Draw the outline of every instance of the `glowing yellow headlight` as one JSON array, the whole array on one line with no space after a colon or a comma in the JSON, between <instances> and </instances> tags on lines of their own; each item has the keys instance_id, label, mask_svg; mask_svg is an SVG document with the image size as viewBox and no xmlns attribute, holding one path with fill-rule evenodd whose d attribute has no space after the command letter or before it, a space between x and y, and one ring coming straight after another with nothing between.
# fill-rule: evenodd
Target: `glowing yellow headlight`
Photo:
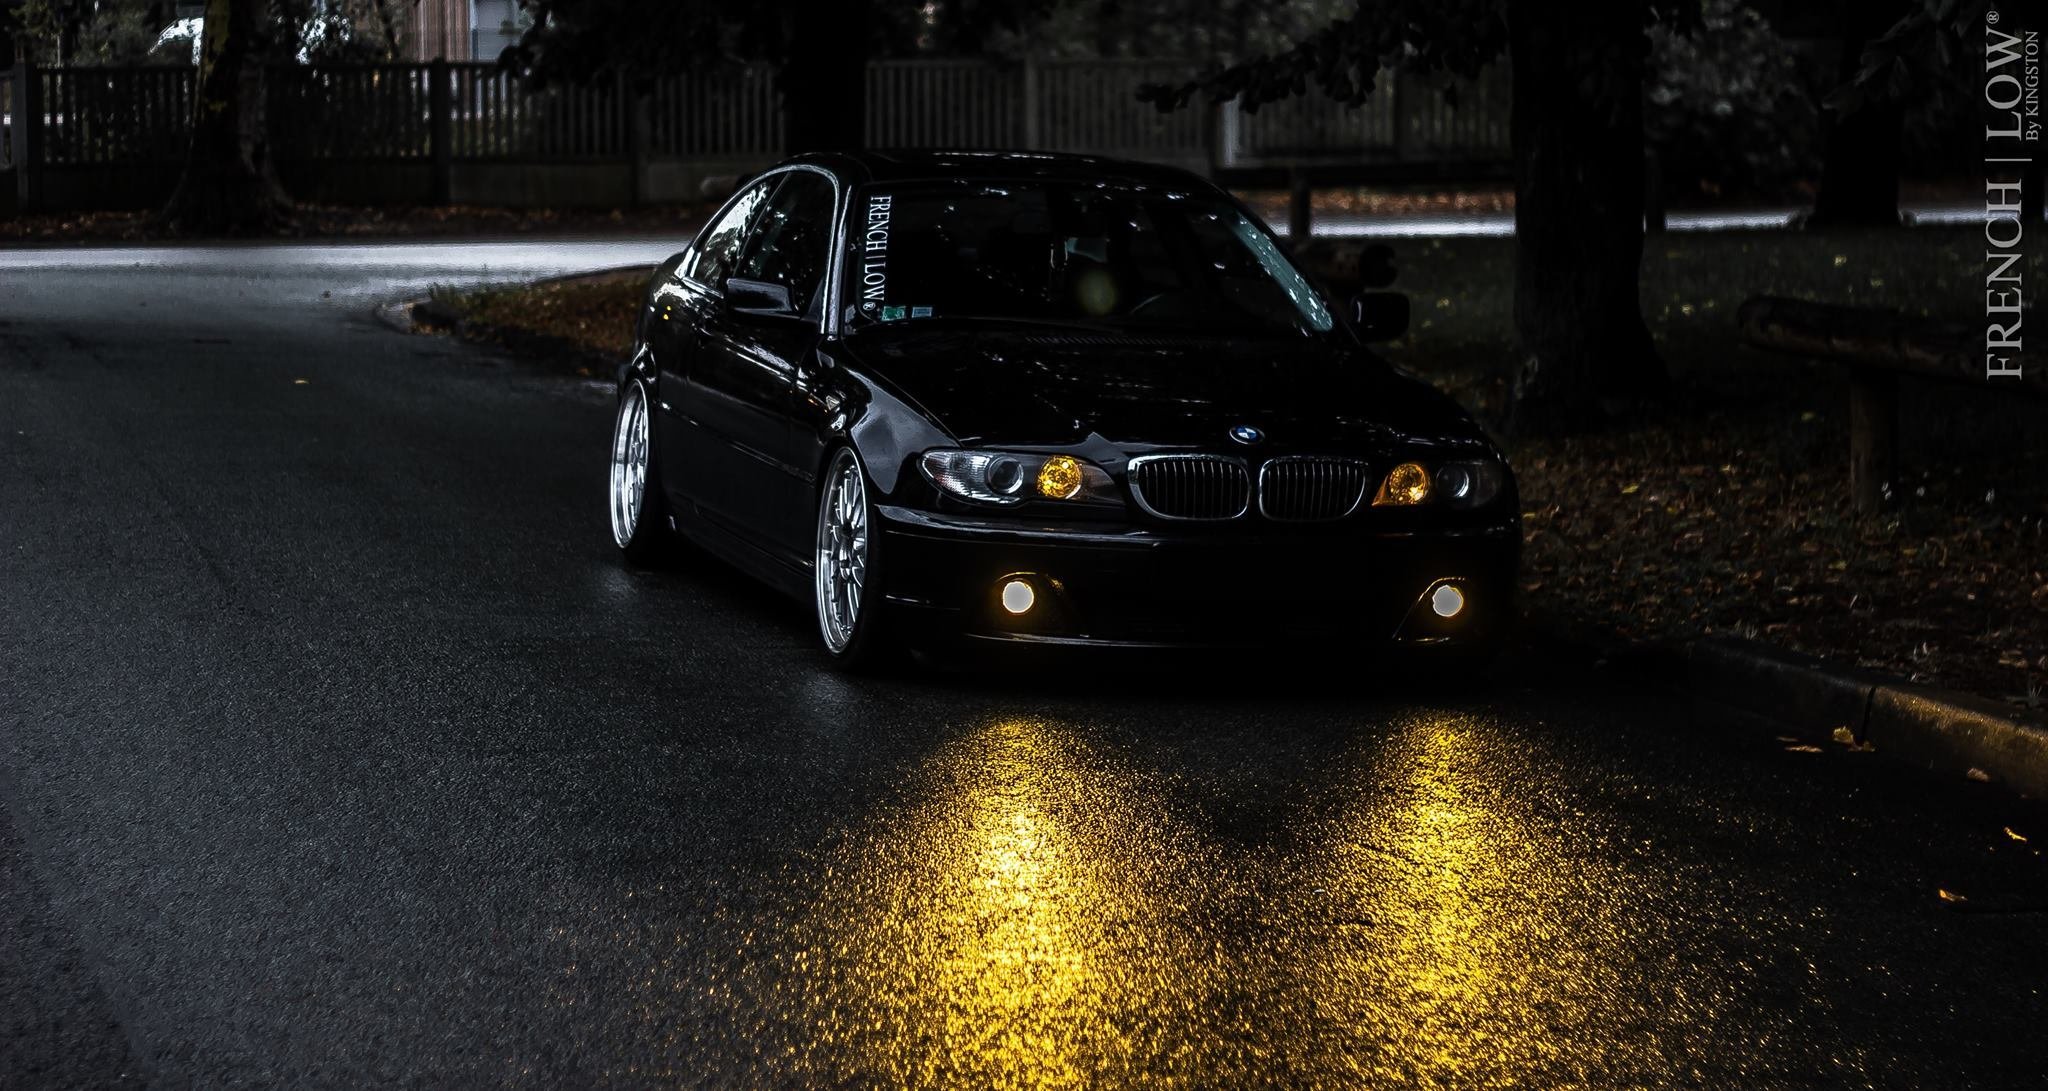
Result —
<instances>
[{"instance_id":1,"label":"glowing yellow headlight","mask_svg":"<svg viewBox=\"0 0 2048 1091\"><path fill-rule=\"evenodd\" d=\"M1420 464L1410 462L1398 465L1389 472L1373 500L1374 506L1419 504L1428 497L1430 489L1430 475Z\"/></svg>"},{"instance_id":2,"label":"glowing yellow headlight","mask_svg":"<svg viewBox=\"0 0 2048 1091\"><path fill-rule=\"evenodd\" d=\"M1070 499L1077 495L1081 488L1083 477L1081 466L1077 460L1069 456L1059 455L1046 460L1037 477L1036 486L1039 493L1043 496L1056 499Z\"/></svg>"}]
</instances>

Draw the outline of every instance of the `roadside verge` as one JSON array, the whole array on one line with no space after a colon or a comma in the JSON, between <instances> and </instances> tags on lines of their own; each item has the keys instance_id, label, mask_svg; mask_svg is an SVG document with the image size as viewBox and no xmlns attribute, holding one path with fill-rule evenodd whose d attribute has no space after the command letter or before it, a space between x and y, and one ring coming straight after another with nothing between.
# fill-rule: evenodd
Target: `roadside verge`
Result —
<instances>
[{"instance_id":1,"label":"roadside verge","mask_svg":"<svg viewBox=\"0 0 2048 1091\"><path fill-rule=\"evenodd\" d=\"M1974 695L1916 685L1745 640L1708 637L1671 650L1673 672L1690 696L1769 720L1793 734L1869 749L1882 756L1943 774L2001 783L2029 797L2048 798L2048 721Z\"/></svg>"},{"instance_id":2,"label":"roadside verge","mask_svg":"<svg viewBox=\"0 0 2048 1091\"><path fill-rule=\"evenodd\" d=\"M611 379L628 353L626 331L630 331L651 267L627 266L520 283L461 290L437 289L427 296L387 304L377 309L378 318L404 332L453 334L464 339L498 346L521 356L537 359L587 378Z\"/></svg>"}]
</instances>

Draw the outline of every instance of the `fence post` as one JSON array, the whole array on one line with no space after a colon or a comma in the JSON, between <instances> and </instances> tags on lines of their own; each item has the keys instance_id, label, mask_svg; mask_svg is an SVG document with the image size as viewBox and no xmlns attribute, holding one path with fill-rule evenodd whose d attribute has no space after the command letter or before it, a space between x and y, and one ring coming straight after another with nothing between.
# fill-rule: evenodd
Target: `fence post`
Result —
<instances>
[{"instance_id":1,"label":"fence post","mask_svg":"<svg viewBox=\"0 0 2048 1091\"><path fill-rule=\"evenodd\" d=\"M1042 150L1040 95L1041 80L1037 60L1028 57L1024 60L1022 73L1023 87L1022 97L1024 148L1034 151Z\"/></svg>"},{"instance_id":2,"label":"fence post","mask_svg":"<svg viewBox=\"0 0 2048 1091\"><path fill-rule=\"evenodd\" d=\"M1238 97L1213 104L1208 139L1210 143L1210 176L1213 181L1221 171L1238 165L1235 153L1239 136L1241 117Z\"/></svg>"},{"instance_id":3,"label":"fence post","mask_svg":"<svg viewBox=\"0 0 2048 1091\"><path fill-rule=\"evenodd\" d=\"M626 112L627 148L630 165L630 202L633 207L639 207L647 202L649 195L650 96L632 84L621 71L617 79L617 91L623 108Z\"/></svg>"},{"instance_id":4,"label":"fence post","mask_svg":"<svg viewBox=\"0 0 2048 1091\"><path fill-rule=\"evenodd\" d=\"M1410 141L1408 114L1403 109L1404 95L1401 82L1402 74L1398 69L1388 74L1382 90L1388 95L1388 112L1391 119L1390 147L1389 156L1396 161L1403 160Z\"/></svg>"},{"instance_id":5,"label":"fence post","mask_svg":"<svg viewBox=\"0 0 2048 1091\"><path fill-rule=\"evenodd\" d=\"M452 203L451 91L450 85L451 75L450 67L445 57L437 57L431 63L429 71L430 141L432 180L431 204L447 205Z\"/></svg>"},{"instance_id":6,"label":"fence post","mask_svg":"<svg viewBox=\"0 0 2048 1091\"><path fill-rule=\"evenodd\" d=\"M1308 242L1311 234L1311 219L1312 185L1307 168L1298 164L1288 169L1289 195L1289 245L1298 248Z\"/></svg>"},{"instance_id":7,"label":"fence post","mask_svg":"<svg viewBox=\"0 0 2048 1091\"><path fill-rule=\"evenodd\" d=\"M1665 199L1663 172L1657 150L1653 147L1646 149L1644 160L1645 233L1661 233L1667 231L1667 213Z\"/></svg>"},{"instance_id":8,"label":"fence post","mask_svg":"<svg viewBox=\"0 0 2048 1091\"><path fill-rule=\"evenodd\" d=\"M37 210L40 200L41 164L40 131L43 120L40 79L33 65L25 60L15 64L10 74L14 84L12 104L12 143L11 156L16 177L18 214Z\"/></svg>"}]
</instances>

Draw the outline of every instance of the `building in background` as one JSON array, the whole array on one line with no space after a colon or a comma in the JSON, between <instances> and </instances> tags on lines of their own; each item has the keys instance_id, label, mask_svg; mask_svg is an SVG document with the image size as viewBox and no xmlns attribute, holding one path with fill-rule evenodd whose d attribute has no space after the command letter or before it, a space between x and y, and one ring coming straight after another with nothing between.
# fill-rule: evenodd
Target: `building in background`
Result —
<instances>
[{"instance_id":1,"label":"building in background","mask_svg":"<svg viewBox=\"0 0 2048 1091\"><path fill-rule=\"evenodd\" d=\"M433 59L495 61L503 50L517 41L526 23L517 0L413 0L413 18L410 39L411 53L415 60L428 61Z\"/></svg>"}]
</instances>

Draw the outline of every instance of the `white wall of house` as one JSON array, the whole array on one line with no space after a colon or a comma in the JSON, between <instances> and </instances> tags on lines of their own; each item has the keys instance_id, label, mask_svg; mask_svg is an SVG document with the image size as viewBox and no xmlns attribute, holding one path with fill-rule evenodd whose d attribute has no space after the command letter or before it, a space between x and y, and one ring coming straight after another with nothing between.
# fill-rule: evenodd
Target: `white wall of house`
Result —
<instances>
[{"instance_id":1,"label":"white wall of house","mask_svg":"<svg viewBox=\"0 0 2048 1091\"><path fill-rule=\"evenodd\" d=\"M468 0L470 19L470 57L480 61L495 61L503 49L516 43L525 24L523 15L516 0Z\"/></svg>"},{"instance_id":2,"label":"white wall of house","mask_svg":"<svg viewBox=\"0 0 2048 1091\"><path fill-rule=\"evenodd\" d=\"M443 58L453 61L495 61L505 48L516 43L527 21L516 0L412 0L411 53L413 60L424 61Z\"/></svg>"}]
</instances>

